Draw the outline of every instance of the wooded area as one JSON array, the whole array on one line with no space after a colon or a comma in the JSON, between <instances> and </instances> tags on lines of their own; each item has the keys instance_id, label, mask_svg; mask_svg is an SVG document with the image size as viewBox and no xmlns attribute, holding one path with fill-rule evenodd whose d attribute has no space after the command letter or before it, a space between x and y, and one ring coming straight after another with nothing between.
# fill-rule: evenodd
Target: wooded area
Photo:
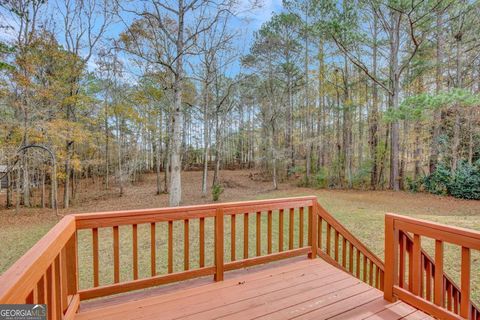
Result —
<instances>
[{"instance_id":1,"label":"wooded area","mask_svg":"<svg viewBox=\"0 0 480 320\"><path fill-rule=\"evenodd\" d=\"M120 195L145 172L157 172L157 194L169 192L170 206L180 205L182 198L181 170L203 170L203 180L197 189L205 195L221 193L221 169L254 169L260 173L252 178L269 179L275 189L279 181L300 176L299 185L320 188L349 188L423 191L480 200L480 19L479 1L425 0L360 0L354 1L284 0L281 7L252 34L245 34L245 25L264 8L262 3L227 0L182 0L168 1L146 0L74 0L58 1L28 0L0 0L0 172L0 177L6 187L6 207L39 205L31 200L33 189L40 190L40 206L56 207L57 202L67 209L75 196L79 179L90 179L107 189L116 187Z\"/></svg>"}]
</instances>

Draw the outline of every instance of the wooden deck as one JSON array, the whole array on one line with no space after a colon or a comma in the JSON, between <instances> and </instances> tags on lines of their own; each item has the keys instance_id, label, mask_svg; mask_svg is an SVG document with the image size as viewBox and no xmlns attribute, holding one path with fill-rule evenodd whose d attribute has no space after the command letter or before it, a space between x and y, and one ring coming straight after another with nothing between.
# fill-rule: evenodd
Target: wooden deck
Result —
<instances>
[{"instance_id":1,"label":"wooden deck","mask_svg":"<svg viewBox=\"0 0 480 320\"><path fill-rule=\"evenodd\" d=\"M425 319L431 316L441 319L462 320L480 320L480 308L470 299L472 292L470 277L472 272L471 251L480 251L480 232L430 222L392 214L385 214L385 262L378 257L318 203L316 197L302 197L200 205L180 207L67 215L19 260L0 277L0 304L24 303L48 305L48 319L62 320L83 319L175 319L179 318L202 319L225 318L242 319L331 319ZM456 284L444 271L444 243L456 246L461 252L460 284ZM432 257L422 247L422 238L435 239L435 251ZM101 259L104 252L112 256L113 263L107 263ZM157 269L160 259L166 264Z\"/></svg>"},{"instance_id":2,"label":"wooden deck","mask_svg":"<svg viewBox=\"0 0 480 320\"><path fill-rule=\"evenodd\" d=\"M191 280L156 291L157 289L85 302L81 304L76 319L123 319L245 319L391 319L432 319L431 317L401 301L390 303L383 299L383 292L366 284L362 281L320 259L305 259L305 256L247 269L226 273L224 282L212 282L211 278Z\"/></svg>"}]
</instances>

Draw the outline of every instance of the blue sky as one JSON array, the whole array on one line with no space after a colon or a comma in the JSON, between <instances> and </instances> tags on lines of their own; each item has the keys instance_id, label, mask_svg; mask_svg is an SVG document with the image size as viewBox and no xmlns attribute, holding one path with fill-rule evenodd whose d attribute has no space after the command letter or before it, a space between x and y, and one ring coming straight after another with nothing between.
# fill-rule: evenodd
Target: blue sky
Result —
<instances>
[{"instance_id":1,"label":"blue sky","mask_svg":"<svg viewBox=\"0 0 480 320\"><path fill-rule=\"evenodd\" d=\"M239 32L240 36L236 38L235 45L241 54L247 53L251 43L255 31L259 29L264 22L268 21L274 12L280 12L282 9L282 0L258 0L261 7L245 12L244 9L250 6L250 0L239 0L239 7L238 11L244 11L236 17L231 20L231 27ZM18 25L15 20L15 17L8 13L0 12L0 18L3 24L8 24L12 29L0 29L0 40L5 41L13 41ZM48 23L56 25L56 29L62 26L61 17L56 10L57 2L63 0L49 0L42 15ZM124 23L119 22L109 26L105 36L110 39L117 38L125 27ZM89 62L89 69L92 71L96 68L95 54ZM231 68L230 73L234 74L240 72L240 67L238 63ZM130 23L133 18L123 15L126 22ZM59 40L62 44L62 30L57 30L59 34ZM59 21L55 21L57 16Z\"/></svg>"}]
</instances>

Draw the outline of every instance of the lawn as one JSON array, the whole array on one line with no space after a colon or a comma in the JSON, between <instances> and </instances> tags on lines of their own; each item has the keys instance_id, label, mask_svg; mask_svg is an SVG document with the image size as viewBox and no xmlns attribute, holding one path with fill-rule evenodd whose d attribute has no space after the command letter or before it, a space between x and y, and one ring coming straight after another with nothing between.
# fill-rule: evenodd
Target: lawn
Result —
<instances>
[{"instance_id":1,"label":"lawn","mask_svg":"<svg viewBox=\"0 0 480 320\"><path fill-rule=\"evenodd\" d=\"M322 205L369 248L383 259L384 250L384 215L387 211L446 224L480 230L480 202L433 196L426 194L397 193L385 191L362 191L316 190L295 187L289 184L281 184L279 190L272 191L268 182L250 181L248 172L242 171L222 172L224 181L227 186L220 200L225 201L274 198L307 195L316 195ZM47 209L28 209L16 214L11 210L0 211L0 240L2 244L0 251L0 272L4 271L27 250L59 220ZM71 209L62 211L63 215L74 212L104 211L118 209L158 207L166 205L167 195L154 196L154 176L148 176L142 183L128 187L124 197L118 198L113 190L106 192L90 187L80 194L77 204ZM100 285L113 282L113 267L112 232L110 228L100 229ZM92 281L91 236L90 231L80 231L79 236L80 248L79 255L83 266L80 270L81 286L85 288L90 286ZM121 255L121 280L131 279L132 269L131 226L120 227ZM149 276L150 270L150 239L149 226L139 225L139 278ZM202 198L198 192L201 176L200 172L184 172L184 198L186 204L209 202L209 198ZM167 235L166 224L160 222L157 226L157 269L160 273L166 270L166 243ZM183 270L183 222L175 222L174 227L174 270L178 271ZM460 251L458 247L448 246L445 253L446 271L458 282L458 276ZM192 221L190 225L190 264L193 269L198 265L198 222ZM473 299L480 302L480 280L478 272L480 265L478 252L472 252L472 279ZM241 216L237 219L237 259L243 256L243 220ZM213 250L213 221L206 220L206 250ZM249 221L251 233L249 252L252 257L255 253L255 215L250 215ZM266 252L266 215L262 216L262 252ZM287 248L288 213L285 212L285 248ZM213 265L213 255L207 251L206 258L206 265ZM230 221L225 219L226 238L229 239ZM427 250L431 252L433 242L425 240L423 244ZM228 261L230 255L228 239L225 244L225 256ZM274 239L276 239L278 221L274 214ZM274 244L274 251L278 244Z\"/></svg>"}]
</instances>

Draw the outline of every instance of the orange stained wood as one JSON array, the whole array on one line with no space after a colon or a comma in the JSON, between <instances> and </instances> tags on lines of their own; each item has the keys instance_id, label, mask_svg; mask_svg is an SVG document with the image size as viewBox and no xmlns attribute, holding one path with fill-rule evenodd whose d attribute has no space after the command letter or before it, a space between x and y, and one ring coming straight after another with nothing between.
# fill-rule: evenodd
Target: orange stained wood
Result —
<instances>
[{"instance_id":1,"label":"orange stained wood","mask_svg":"<svg viewBox=\"0 0 480 320\"><path fill-rule=\"evenodd\" d=\"M480 249L480 232L447 226L387 213L385 224L385 264L328 212L319 205L314 196L168 208L71 215L64 218L23 257L0 277L0 303L48 303L49 319L73 319L82 303L79 317L96 318L114 316L125 318L183 318L202 319L221 318L244 319L322 319L327 318L350 319L422 319L427 317L422 311L440 318L451 319L480 319L480 309L470 301L471 292L472 252ZM443 248L445 242L458 247L461 254L460 282L456 284L443 270L444 253ZM85 249L80 250L76 230L87 229L91 232L89 255L93 284L80 290L78 286L79 274L85 271ZM131 231L132 258L121 262L129 264L133 272L128 279L120 279L120 225L124 231ZM101 229L113 230L113 266L100 264L100 252L104 252L104 233ZM167 226L167 251L156 247L156 224ZM435 254L433 259L422 248L422 237L435 239ZM150 227L150 246L146 248L138 231L138 224ZM199 241L198 259L191 257L196 263L190 264L190 237ZM165 284L173 285L149 290L165 289L169 295L159 294L148 297L148 291L137 291ZM243 214L243 239L237 238L236 219L237 214ZM176 287L188 287L190 282L178 283L187 280L200 281L204 284L195 288L174 292ZM167 261L167 270L156 273L157 254ZM278 215L278 238L273 239L274 210ZM93 317L87 315L92 309L89 299L100 298ZM180 256L172 254L183 247L183 270L177 270ZM230 238L230 257L224 258L226 237ZM214 261L205 262L205 250L213 251ZM150 264L150 274L139 273L140 266ZM112 312L106 301L114 301L119 311ZM113 283L103 278L105 271L113 273ZM237 242L243 247L243 257L236 256ZM206 230L205 219L214 223L215 228ZM225 219L230 220L230 237L225 229ZM308 211L308 222L306 231L304 215L305 206ZM150 260L144 258L143 250L150 251ZM266 252L262 252L262 236L266 241ZM205 285L212 277L218 283ZM283 216L288 212L288 229ZM194 298L186 298L190 289ZM304 246L304 232L309 240ZM254 247L249 255L249 241ZM281 263L275 261L298 257ZM127 302L130 296L137 296L131 302ZM249 231L249 222L256 226ZM214 239L214 245L205 239ZM238 271L246 267L255 269ZM190 219L194 224L190 229ZM300 258L307 255L310 259Z\"/></svg>"},{"instance_id":2,"label":"orange stained wood","mask_svg":"<svg viewBox=\"0 0 480 320\"><path fill-rule=\"evenodd\" d=\"M164 293L144 293L141 299L133 294L131 298L123 297L103 303L98 301L87 302L82 305L76 319L193 319L328 319L431 319L429 316L402 302L390 303L383 299L382 292L365 284L347 273L336 268L321 259L307 259L300 257L230 274L226 273L224 282L188 286L188 283L176 289L174 288Z\"/></svg>"}]
</instances>

